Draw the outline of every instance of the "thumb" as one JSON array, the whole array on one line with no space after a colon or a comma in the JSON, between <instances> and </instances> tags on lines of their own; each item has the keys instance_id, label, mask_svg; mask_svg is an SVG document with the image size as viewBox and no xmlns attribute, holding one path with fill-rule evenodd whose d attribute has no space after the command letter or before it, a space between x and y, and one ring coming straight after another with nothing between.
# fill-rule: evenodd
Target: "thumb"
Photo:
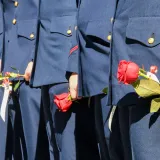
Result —
<instances>
[{"instance_id":1,"label":"thumb","mask_svg":"<svg viewBox=\"0 0 160 160\"><path fill-rule=\"evenodd\" d=\"M78 89L78 75L76 73L72 73L72 74L69 79L69 83L70 93L73 100L76 100L78 95L77 91Z\"/></svg>"},{"instance_id":2,"label":"thumb","mask_svg":"<svg viewBox=\"0 0 160 160\"><path fill-rule=\"evenodd\" d=\"M70 88L70 94L72 98L72 100L76 100L77 98L77 89L73 88Z\"/></svg>"},{"instance_id":3,"label":"thumb","mask_svg":"<svg viewBox=\"0 0 160 160\"><path fill-rule=\"evenodd\" d=\"M31 76L32 69L33 65L33 62L29 62L29 63L25 71L25 76L24 77L26 81L29 81Z\"/></svg>"},{"instance_id":4,"label":"thumb","mask_svg":"<svg viewBox=\"0 0 160 160\"><path fill-rule=\"evenodd\" d=\"M30 81L31 74L30 73L26 71L24 77L26 81Z\"/></svg>"}]
</instances>

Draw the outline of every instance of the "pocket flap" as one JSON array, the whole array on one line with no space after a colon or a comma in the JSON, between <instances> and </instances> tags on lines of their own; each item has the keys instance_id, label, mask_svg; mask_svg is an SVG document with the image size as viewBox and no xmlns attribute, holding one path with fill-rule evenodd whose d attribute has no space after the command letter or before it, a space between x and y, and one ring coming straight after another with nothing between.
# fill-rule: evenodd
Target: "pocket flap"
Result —
<instances>
[{"instance_id":1,"label":"pocket flap","mask_svg":"<svg viewBox=\"0 0 160 160\"><path fill-rule=\"evenodd\" d=\"M152 47L155 46L160 43L160 17L140 17L138 18L130 18L129 21L126 32L126 37L130 39L138 41L144 44L144 45Z\"/></svg>"},{"instance_id":2,"label":"pocket flap","mask_svg":"<svg viewBox=\"0 0 160 160\"><path fill-rule=\"evenodd\" d=\"M94 21L89 21L86 29L86 35L88 36L92 36L105 40L103 41L108 41L106 42L110 43L110 39L109 41L107 37L108 37L108 36L111 32L111 24L104 20L96 20Z\"/></svg>"},{"instance_id":3,"label":"pocket flap","mask_svg":"<svg viewBox=\"0 0 160 160\"><path fill-rule=\"evenodd\" d=\"M71 36L75 25L75 20L76 20L75 18L77 17L73 16L63 16L61 17L56 17L52 18L50 30L51 33L58 33L62 34L66 36Z\"/></svg>"},{"instance_id":4,"label":"pocket flap","mask_svg":"<svg viewBox=\"0 0 160 160\"><path fill-rule=\"evenodd\" d=\"M17 33L18 35L26 38L30 40L34 40L36 36L37 24L37 20L33 19L35 20L19 20L17 23L17 28L18 26L17 31Z\"/></svg>"}]
</instances>

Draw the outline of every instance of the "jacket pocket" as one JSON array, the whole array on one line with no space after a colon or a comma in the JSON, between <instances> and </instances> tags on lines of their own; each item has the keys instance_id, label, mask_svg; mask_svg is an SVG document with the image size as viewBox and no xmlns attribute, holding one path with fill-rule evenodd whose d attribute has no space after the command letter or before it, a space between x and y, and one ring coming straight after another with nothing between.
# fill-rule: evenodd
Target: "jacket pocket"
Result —
<instances>
[{"instance_id":1,"label":"jacket pocket","mask_svg":"<svg viewBox=\"0 0 160 160\"><path fill-rule=\"evenodd\" d=\"M111 38L110 41L108 37L111 33L111 23L107 23L107 21L103 20L96 20L94 21L89 21L86 29L85 33L88 38L94 38L94 37L99 39L100 41L100 39L106 42L110 43Z\"/></svg>"},{"instance_id":2,"label":"jacket pocket","mask_svg":"<svg viewBox=\"0 0 160 160\"><path fill-rule=\"evenodd\" d=\"M19 37L24 37L28 39L29 40L34 40L36 38L37 26L37 20L35 19L31 20L19 20L17 24L17 33Z\"/></svg>"},{"instance_id":3,"label":"jacket pocket","mask_svg":"<svg viewBox=\"0 0 160 160\"><path fill-rule=\"evenodd\" d=\"M130 18L127 26L126 33L126 43L130 44L137 43L141 44L148 47L154 47L159 44L160 44L160 17L140 17L138 18Z\"/></svg>"},{"instance_id":4,"label":"jacket pocket","mask_svg":"<svg viewBox=\"0 0 160 160\"><path fill-rule=\"evenodd\" d=\"M52 18L50 29L50 32L53 33L58 33L68 37L72 36L73 30L76 22L75 19L77 17L73 16L64 16L60 17L56 17Z\"/></svg>"}]
</instances>

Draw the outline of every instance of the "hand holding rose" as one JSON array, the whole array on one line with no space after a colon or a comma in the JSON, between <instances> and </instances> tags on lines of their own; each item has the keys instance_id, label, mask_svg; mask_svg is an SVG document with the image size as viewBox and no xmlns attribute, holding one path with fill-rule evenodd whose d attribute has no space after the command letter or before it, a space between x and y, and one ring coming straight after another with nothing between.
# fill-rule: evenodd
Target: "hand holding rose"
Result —
<instances>
[{"instance_id":1,"label":"hand holding rose","mask_svg":"<svg viewBox=\"0 0 160 160\"><path fill-rule=\"evenodd\" d=\"M32 61L30 62L29 63L25 71L25 73L24 77L26 81L30 81L32 71L33 67L33 62Z\"/></svg>"},{"instance_id":2,"label":"hand holding rose","mask_svg":"<svg viewBox=\"0 0 160 160\"><path fill-rule=\"evenodd\" d=\"M72 100L76 100L78 97L78 74L76 73L72 73L72 74L69 79L69 87L70 93Z\"/></svg>"}]
</instances>

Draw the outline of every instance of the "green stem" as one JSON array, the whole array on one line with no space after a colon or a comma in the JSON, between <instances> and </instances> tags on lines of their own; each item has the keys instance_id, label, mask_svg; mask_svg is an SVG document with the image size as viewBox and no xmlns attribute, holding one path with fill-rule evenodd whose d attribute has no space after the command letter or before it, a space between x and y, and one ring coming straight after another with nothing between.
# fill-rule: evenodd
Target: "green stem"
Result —
<instances>
[{"instance_id":1,"label":"green stem","mask_svg":"<svg viewBox=\"0 0 160 160\"><path fill-rule=\"evenodd\" d=\"M140 72L143 73L147 73L144 69L140 68Z\"/></svg>"},{"instance_id":2,"label":"green stem","mask_svg":"<svg viewBox=\"0 0 160 160\"><path fill-rule=\"evenodd\" d=\"M18 74L18 77L24 77L25 75Z\"/></svg>"},{"instance_id":3,"label":"green stem","mask_svg":"<svg viewBox=\"0 0 160 160\"><path fill-rule=\"evenodd\" d=\"M141 76L147 79L150 79L147 75L141 72L141 69L139 72L139 76Z\"/></svg>"}]
</instances>

